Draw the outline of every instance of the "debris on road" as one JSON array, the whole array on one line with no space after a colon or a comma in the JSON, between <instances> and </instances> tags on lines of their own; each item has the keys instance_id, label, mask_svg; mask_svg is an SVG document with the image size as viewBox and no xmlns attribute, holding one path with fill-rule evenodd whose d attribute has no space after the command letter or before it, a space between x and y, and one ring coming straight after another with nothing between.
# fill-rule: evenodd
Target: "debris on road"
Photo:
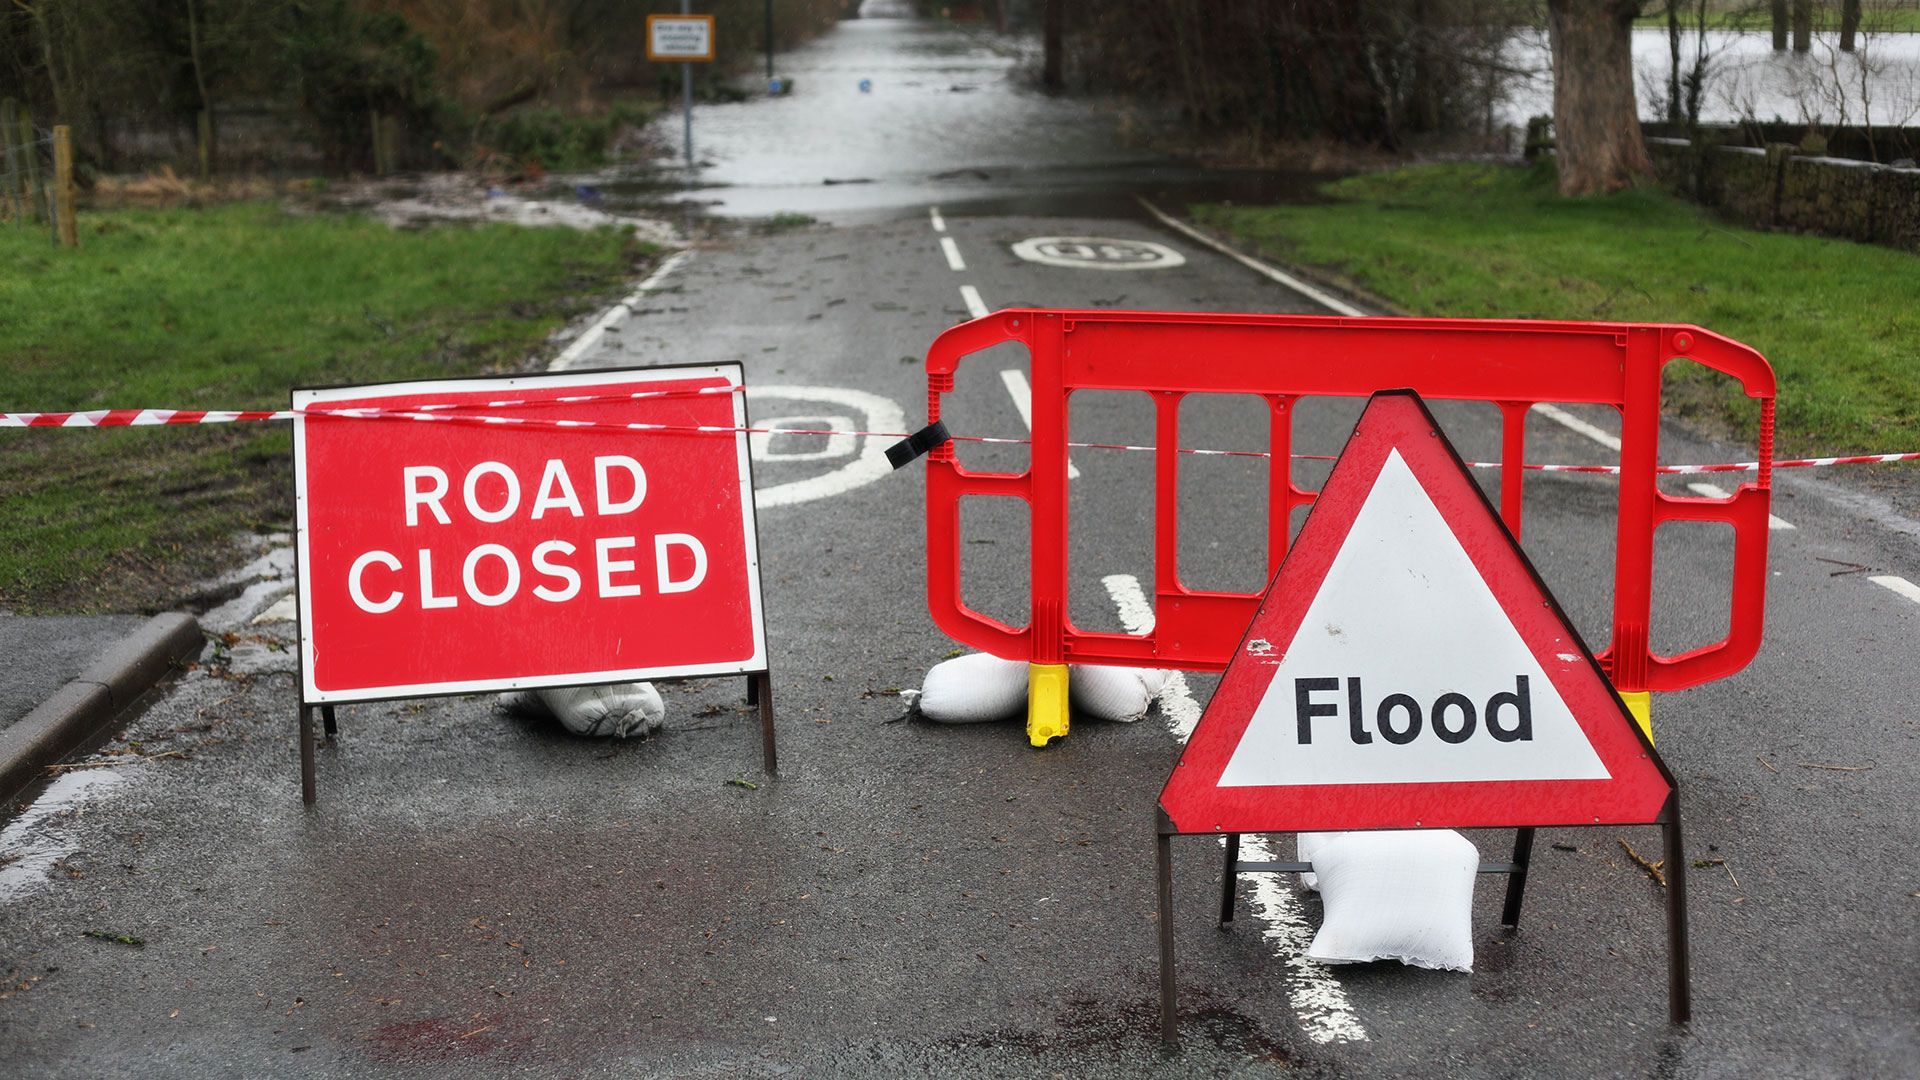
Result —
<instances>
[{"instance_id":1,"label":"debris on road","mask_svg":"<svg viewBox=\"0 0 1920 1080\"><path fill-rule=\"evenodd\" d=\"M1629 855L1631 859L1644 869L1655 882L1663 889L1668 885L1663 869L1665 859L1650 861L1638 854L1625 839L1618 839L1617 843Z\"/></svg>"},{"instance_id":2,"label":"debris on road","mask_svg":"<svg viewBox=\"0 0 1920 1080\"><path fill-rule=\"evenodd\" d=\"M1717 866L1723 869L1734 886L1738 889L1742 888L1737 878L1724 858L1714 858L1693 859L1693 866L1697 869L1703 869Z\"/></svg>"}]
</instances>

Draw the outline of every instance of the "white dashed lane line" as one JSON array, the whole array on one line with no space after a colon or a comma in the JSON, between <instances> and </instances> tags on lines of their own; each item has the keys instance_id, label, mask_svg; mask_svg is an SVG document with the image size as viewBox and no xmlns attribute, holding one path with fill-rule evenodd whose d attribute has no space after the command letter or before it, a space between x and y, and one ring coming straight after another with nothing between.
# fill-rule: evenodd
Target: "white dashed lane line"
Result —
<instances>
[{"instance_id":1,"label":"white dashed lane line","mask_svg":"<svg viewBox=\"0 0 1920 1080\"><path fill-rule=\"evenodd\" d=\"M1869 581L1889 590L1902 597L1920 605L1920 587L1901 577L1892 575L1869 576Z\"/></svg>"},{"instance_id":2,"label":"white dashed lane line","mask_svg":"<svg viewBox=\"0 0 1920 1080\"><path fill-rule=\"evenodd\" d=\"M951 236L941 236L940 244L950 269L957 272L965 271L967 267L956 242Z\"/></svg>"},{"instance_id":3,"label":"white dashed lane line","mask_svg":"<svg viewBox=\"0 0 1920 1080\"><path fill-rule=\"evenodd\" d=\"M931 224L934 231L944 233L946 230L946 224L938 206L929 207L929 215Z\"/></svg>"},{"instance_id":4,"label":"white dashed lane line","mask_svg":"<svg viewBox=\"0 0 1920 1080\"><path fill-rule=\"evenodd\" d=\"M962 284L959 288L962 299L971 318L980 318L990 313L977 289L969 284Z\"/></svg>"},{"instance_id":5,"label":"white dashed lane line","mask_svg":"<svg viewBox=\"0 0 1920 1080\"><path fill-rule=\"evenodd\" d=\"M1533 406L1533 411L1569 429L1590 439L1615 452L1620 452L1622 444L1619 438L1604 430L1573 415L1557 406L1546 403L1538 403Z\"/></svg>"},{"instance_id":6,"label":"white dashed lane line","mask_svg":"<svg viewBox=\"0 0 1920 1080\"><path fill-rule=\"evenodd\" d=\"M1006 369L1000 373L1003 382L1023 422L1031 433L1032 427L1032 394L1030 385L1024 373L1017 369ZM1068 460L1067 475L1069 480L1076 479L1080 476L1080 471Z\"/></svg>"}]
</instances>

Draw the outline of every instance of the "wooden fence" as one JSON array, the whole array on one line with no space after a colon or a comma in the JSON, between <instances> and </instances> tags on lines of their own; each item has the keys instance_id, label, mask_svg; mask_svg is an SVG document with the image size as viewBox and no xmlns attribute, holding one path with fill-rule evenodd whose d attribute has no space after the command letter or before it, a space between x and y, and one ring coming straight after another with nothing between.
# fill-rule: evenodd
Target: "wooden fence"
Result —
<instances>
[{"instance_id":1,"label":"wooden fence","mask_svg":"<svg viewBox=\"0 0 1920 1080\"><path fill-rule=\"evenodd\" d=\"M0 173L0 220L22 229L44 224L52 241L69 247L77 245L77 235L71 146L68 127L58 125L48 132L36 126L31 114L10 98L0 100L0 147L4 152L4 173Z\"/></svg>"}]
</instances>

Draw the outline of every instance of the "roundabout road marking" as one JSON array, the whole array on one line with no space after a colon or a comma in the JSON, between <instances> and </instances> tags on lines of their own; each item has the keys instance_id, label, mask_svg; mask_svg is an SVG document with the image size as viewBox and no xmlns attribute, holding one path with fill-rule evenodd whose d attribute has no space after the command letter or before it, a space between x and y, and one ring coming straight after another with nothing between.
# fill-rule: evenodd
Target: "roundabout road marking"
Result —
<instances>
[{"instance_id":1,"label":"roundabout road marking","mask_svg":"<svg viewBox=\"0 0 1920 1080\"><path fill-rule=\"evenodd\" d=\"M793 462L823 460L845 457L855 453L858 437L849 433L857 428L855 421L848 416L831 414L804 414L798 415L766 418L756 421L753 426L765 428L833 431L832 435L791 435L784 437L792 442L775 443L775 434L765 431L749 433L750 454L757 460ZM775 449L793 444L802 444L800 449Z\"/></svg>"},{"instance_id":2,"label":"roundabout road marking","mask_svg":"<svg viewBox=\"0 0 1920 1080\"><path fill-rule=\"evenodd\" d=\"M1167 269L1186 265L1185 256L1165 245L1149 241L1079 236L1030 237L1011 246L1013 253L1024 260L1050 266L1113 271L1118 270Z\"/></svg>"},{"instance_id":3,"label":"roundabout road marking","mask_svg":"<svg viewBox=\"0 0 1920 1080\"><path fill-rule=\"evenodd\" d=\"M889 475L893 470L884 453L891 439L884 437L861 437L859 454L852 461L828 472L794 481L756 488L754 495L755 506L762 509L804 503L844 493ZM780 385L749 385L746 392L749 402L805 402L839 407L832 415L837 419L845 418L840 409L865 419L858 422L860 430L882 432L905 431L907 423L903 410L891 400L869 392L835 387ZM803 454L774 454L770 460L817 460L828 454ZM835 457L845 452L834 445L840 436L828 437L826 449L837 450ZM786 426L778 424L759 425L754 426Z\"/></svg>"}]
</instances>

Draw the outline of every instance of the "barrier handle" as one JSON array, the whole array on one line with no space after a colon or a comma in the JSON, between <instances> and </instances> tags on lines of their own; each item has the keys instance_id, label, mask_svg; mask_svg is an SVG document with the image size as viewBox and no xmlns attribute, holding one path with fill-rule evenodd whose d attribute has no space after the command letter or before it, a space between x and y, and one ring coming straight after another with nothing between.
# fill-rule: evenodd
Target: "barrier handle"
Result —
<instances>
[{"instance_id":1,"label":"barrier handle","mask_svg":"<svg viewBox=\"0 0 1920 1080\"><path fill-rule=\"evenodd\" d=\"M1027 657L1032 653L1032 625L1016 628L967 607L961 597L961 540L960 501L965 494L1025 499L1032 514L1031 470L1020 473L973 473L959 466L951 442L931 451L926 462L927 534L927 604L934 623L953 639L1002 657ZM940 420L942 396L954 388L954 373L963 358L1006 341L1027 342L1033 323L1029 311L1006 310L966 322L945 331L930 344L925 363L928 385L927 423Z\"/></svg>"},{"instance_id":2,"label":"barrier handle","mask_svg":"<svg viewBox=\"0 0 1920 1080\"><path fill-rule=\"evenodd\" d=\"M1726 523L1734 530L1734 543L1728 635L1719 641L1664 658L1647 651L1646 688L1663 691L1682 689L1739 672L1757 655L1763 633L1775 426L1776 377L1763 356L1753 348L1692 325L1667 327L1662 340L1662 367L1680 358L1695 362L1739 381L1745 395L1760 401L1756 481L1743 484L1727 499L1674 497L1656 493L1653 524L1684 520Z\"/></svg>"},{"instance_id":3,"label":"barrier handle","mask_svg":"<svg viewBox=\"0 0 1920 1080\"><path fill-rule=\"evenodd\" d=\"M1770 491L1750 482L1725 499L1657 497L1656 521L1700 521L1729 524L1735 532L1729 631L1721 640L1669 657L1648 654L1647 689L1662 691L1683 689L1732 674L1746 666L1758 652L1762 637L1770 511Z\"/></svg>"}]
</instances>

